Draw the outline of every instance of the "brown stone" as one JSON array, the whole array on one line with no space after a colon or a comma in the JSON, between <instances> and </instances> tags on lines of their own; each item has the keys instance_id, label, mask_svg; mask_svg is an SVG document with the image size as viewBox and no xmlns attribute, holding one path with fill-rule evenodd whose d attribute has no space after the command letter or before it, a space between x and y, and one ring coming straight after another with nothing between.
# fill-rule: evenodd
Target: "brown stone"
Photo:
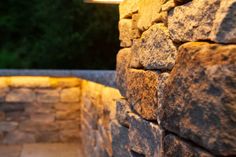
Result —
<instances>
[{"instance_id":1,"label":"brown stone","mask_svg":"<svg viewBox=\"0 0 236 157\"><path fill-rule=\"evenodd\" d=\"M5 101L5 97L9 91L9 88L7 87L1 87L1 84L0 86L0 102L4 102Z\"/></svg>"},{"instance_id":2,"label":"brown stone","mask_svg":"<svg viewBox=\"0 0 236 157\"><path fill-rule=\"evenodd\" d=\"M201 149L196 146L192 146L194 145L188 143L173 135L169 134L164 139L164 156L167 157L172 157L177 155L183 157L196 157L194 156L201 157L212 157L214 156L205 151Z\"/></svg>"},{"instance_id":3,"label":"brown stone","mask_svg":"<svg viewBox=\"0 0 236 157\"><path fill-rule=\"evenodd\" d=\"M19 124L16 122L11 122L3 121L1 122L0 123L0 132L9 132L13 131L17 128Z\"/></svg>"},{"instance_id":4,"label":"brown stone","mask_svg":"<svg viewBox=\"0 0 236 157\"><path fill-rule=\"evenodd\" d=\"M177 59L176 64L169 77L164 93L165 94L160 117L161 125L168 130L193 141L203 147L209 150L214 154L219 155L236 155L236 107L235 109L236 99L235 95L236 93L236 45L224 45L203 43L192 43L187 43L180 47Z\"/></svg>"},{"instance_id":5,"label":"brown stone","mask_svg":"<svg viewBox=\"0 0 236 157\"><path fill-rule=\"evenodd\" d=\"M126 90L126 77L127 69L129 65L131 51L130 48L123 48L125 49L121 49L117 55L116 70L116 83L117 87L119 90L122 96L123 96L127 95L125 94Z\"/></svg>"},{"instance_id":6,"label":"brown stone","mask_svg":"<svg viewBox=\"0 0 236 157\"><path fill-rule=\"evenodd\" d=\"M201 0L194 0L190 2L181 6L176 7L171 11L169 12L168 21L168 27L170 31L171 37L175 42L197 41L200 40L211 40L216 42L225 43L236 43L236 24L235 15L236 1L234 0L230 1L224 0L223 1L219 0L213 0L209 1Z\"/></svg>"},{"instance_id":7,"label":"brown stone","mask_svg":"<svg viewBox=\"0 0 236 157\"><path fill-rule=\"evenodd\" d=\"M76 87L80 87L81 83L81 80L79 78L69 77L64 77L60 78L60 77L58 78L50 77L50 82L52 87L57 88L63 88Z\"/></svg>"},{"instance_id":8,"label":"brown stone","mask_svg":"<svg viewBox=\"0 0 236 157\"><path fill-rule=\"evenodd\" d=\"M47 114L32 114L30 115L30 119L32 122L41 123L48 123L46 124L50 123L54 123L55 119L55 115L53 113L49 113Z\"/></svg>"},{"instance_id":9,"label":"brown stone","mask_svg":"<svg viewBox=\"0 0 236 157\"><path fill-rule=\"evenodd\" d=\"M129 69L127 73L127 79L126 77L127 85L126 98L131 105L134 110L142 117L149 120L156 120L156 112L158 107L157 103L158 99L157 95L158 81L158 73L153 71L148 71L132 69Z\"/></svg>"},{"instance_id":10,"label":"brown stone","mask_svg":"<svg viewBox=\"0 0 236 157\"><path fill-rule=\"evenodd\" d=\"M40 132L44 131L46 132L57 131L59 130L59 126L55 123L47 123L35 122L28 120L26 121L25 121L21 123L20 122L19 130L25 132L37 133Z\"/></svg>"},{"instance_id":11,"label":"brown stone","mask_svg":"<svg viewBox=\"0 0 236 157\"><path fill-rule=\"evenodd\" d=\"M121 19L119 22L119 38L121 42L120 46L123 47L130 47L132 44L132 20L130 19Z\"/></svg>"},{"instance_id":12,"label":"brown stone","mask_svg":"<svg viewBox=\"0 0 236 157\"><path fill-rule=\"evenodd\" d=\"M5 119L5 113L0 111L0 121L4 121Z\"/></svg>"},{"instance_id":13,"label":"brown stone","mask_svg":"<svg viewBox=\"0 0 236 157\"><path fill-rule=\"evenodd\" d=\"M41 103L54 103L59 102L60 99L59 90L55 89L56 90L50 89L38 89L40 90L36 90L37 96L37 101Z\"/></svg>"},{"instance_id":14,"label":"brown stone","mask_svg":"<svg viewBox=\"0 0 236 157\"><path fill-rule=\"evenodd\" d=\"M40 131L42 132L37 132L35 135L35 139L36 143L48 143L57 142L63 142L61 141L60 141L59 134L59 132L57 131Z\"/></svg>"},{"instance_id":15,"label":"brown stone","mask_svg":"<svg viewBox=\"0 0 236 157\"><path fill-rule=\"evenodd\" d=\"M175 63L175 58L176 58L177 51L175 46L170 38L168 30L163 24L156 24L150 27L150 28L142 34L141 38L140 39L134 42L134 44L132 48L132 57L134 56L134 59L133 58L131 58L131 65L132 67L139 68L140 67L139 64L137 64L137 61L135 61L135 64L133 64L134 62L133 60L135 59L138 60L140 64L146 69L162 69L162 70L172 69ZM138 65L138 67L135 67L135 64ZM135 57L135 56L138 56L138 59L136 59L137 57Z\"/></svg>"},{"instance_id":16,"label":"brown stone","mask_svg":"<svg viewBox=\"0 0 236 157\"><path fill-rule=\"evenodd\" d=\"M119 8L120 19L124 18L128 18L132 17L132 14L138 12L138 4L139 0L124 0L124 1L120 3Z\"/></svg>"},{"instance_id":17,"label":"brown stone","mask_svg":"<svg viewBox=\"0 0 236 157\"><path fill-rule=\"evenodd\" d=\"M34 135L30 133L27 133L16 130L16 131L11 132L7 134L3 141L4 144L21 144L30 143L34 143L36 142L35 139Z\"/></svg>"},{"instance_id":18,"label":"brown stone","mask_svg":"<svg viewBox=\"0 0 236 157\"><path fill-rule=\"evenodd\" d=\"M164 133L162 129L157 125L151 122L146 121L144 120L140 117L135 114L131 113L129 113L129 120L130 126L128 135L129 137L130 145L130 149L133 150L133 151L143 155L146 157L162 157L163 151L163 143L162 145Z\"/></svg>"},{"instance_id":19,"label":"brown stone","mask_svg":"<svg viewBox=\"0 0 236 157\"><path fill-rule=\"evenodd\" d=\"M131 27L132 29L132 33L131 31L132 35L131 34L132 38L132 39L136 39L140 37L141 35L141 33L137 26L138 21L139 17L139 14L137 13L135 14L133 14L132 17L132 23Z\"/></svg>"},{"instance_id":20,"label":"brown stone","mask_svg":"<svg viewBox=\"0 0 236 157\"><path fill-rule=\"evenodd\" d=\"M60 132L60 141L65 142L79 142L80 140L80 131L77 129L68 129L66 128L61 131Z\"/></svg>"},{"instance_id":21,"label":"brown stone","mask_svg":"<svg viewBox=\"0 0 236 157\"><path fill-rule=\"evenodd\" d=\"M138 28L142 31L146 30L152 25L156 22L161 21L162 17L161 9L162 5L163 4L167 1L165 0L141 0L139 1L138 10L139 8L138 12L139 16L138 25L137 23Z\"/></svg>"},{"instance_id":22,"label":"brown stone","mask_svg":"<svg viewBox=\"0 0 236 157\"><path fill-rule=\"evenodd\" d=\"M118 101L117 99L116 106L116 118L118 122L122 125L126 127L129 127L128 117L128 113L132 112L131 111L131 109L129 103L128 104L127 100L123 99L119 99Z\"/></svg>"},{"instance_id":23,"label":"brown stone","mask_svg":"<svg viewBox=\"0 0 236 157\"><path fill-rule=\"evenodd\" d=\"M19 89L14 89L9 92L6 96L6 102L31 102L35 101L35 92L34 94L33 90L25 88L21 88Z\"/></svg>"},{"instance_id":24,"label":"brown stone","mask_svg":"<svg viewBox=\"0 0 236 157\"><path fill-rule=\"evenodd\" d=\"M66 88L62 90L61 89L61 94L60 96L61 102L71 102L69 103L74 102L78 102L80 97L80 88L74 87L72 88Z\"/></svg>"}]
</instances>

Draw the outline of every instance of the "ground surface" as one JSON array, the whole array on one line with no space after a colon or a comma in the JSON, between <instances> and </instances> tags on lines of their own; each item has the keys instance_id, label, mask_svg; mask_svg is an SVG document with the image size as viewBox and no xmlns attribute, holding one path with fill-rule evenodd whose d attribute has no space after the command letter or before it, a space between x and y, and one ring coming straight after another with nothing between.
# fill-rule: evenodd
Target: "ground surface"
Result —
<instances>
[{"instance_id":1,"label":"ground surface","mask_svg":"<svg viewBox=\"0 0 236 157\"><path fill-rule=\"evenodd\" d=\"M34 144L14 145L0 145L0 157L85 157L83 153L82 152L80 144L62 144L59 143L55 144Z\"/></svg>"}]
</instances>

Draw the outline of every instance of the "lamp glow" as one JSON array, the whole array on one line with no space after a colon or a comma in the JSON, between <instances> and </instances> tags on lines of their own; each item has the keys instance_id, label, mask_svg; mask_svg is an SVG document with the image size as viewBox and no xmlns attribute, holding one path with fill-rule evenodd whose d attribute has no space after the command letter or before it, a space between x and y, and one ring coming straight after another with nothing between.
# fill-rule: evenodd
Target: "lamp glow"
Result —
<instances>
[{"instance_id":1,"label":"lamp glow","mask_svg":"<svg viewBox=\"0 0 236 157\"><path fill-rule=\"evenodd\" d=\"M85 3L100 3L113 4L118 4L124 0L84 0Z\"/></svg>"}]
</instances>

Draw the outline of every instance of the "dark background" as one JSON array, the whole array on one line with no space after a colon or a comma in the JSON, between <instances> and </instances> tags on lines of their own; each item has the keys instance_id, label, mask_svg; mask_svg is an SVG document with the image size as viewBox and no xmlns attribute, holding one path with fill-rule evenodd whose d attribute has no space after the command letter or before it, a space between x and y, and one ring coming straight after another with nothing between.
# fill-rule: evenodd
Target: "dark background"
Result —
<instances>
[{"instance_id":1,"label":"dark background","mask_svg":"<svg viewBox=\"0 0 236 157\"><path fill-rule=\"evenodd\" d=\"M1 0L0 5L0 68L31 69L115 69L115 57L119 48L118 33L118 5L90 4L86 4L81 0Z\"/></svg>"}]
</instances>

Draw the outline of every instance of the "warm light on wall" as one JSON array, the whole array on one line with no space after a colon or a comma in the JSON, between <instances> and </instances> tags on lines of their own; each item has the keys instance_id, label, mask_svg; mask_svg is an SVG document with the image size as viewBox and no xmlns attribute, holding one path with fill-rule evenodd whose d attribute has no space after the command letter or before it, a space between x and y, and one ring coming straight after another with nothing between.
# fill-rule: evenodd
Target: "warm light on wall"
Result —
<instances>
[{"instance_id":1,"label":"warm light on wall","mask_svg":"<svg viewBox=\"0 0 236 157\"><path fill-rule=\"evenodd\" d=\"M101 3L114 4L118 4L124 0L84 0L85 3Z\"/></svg>"}]
</instances>

